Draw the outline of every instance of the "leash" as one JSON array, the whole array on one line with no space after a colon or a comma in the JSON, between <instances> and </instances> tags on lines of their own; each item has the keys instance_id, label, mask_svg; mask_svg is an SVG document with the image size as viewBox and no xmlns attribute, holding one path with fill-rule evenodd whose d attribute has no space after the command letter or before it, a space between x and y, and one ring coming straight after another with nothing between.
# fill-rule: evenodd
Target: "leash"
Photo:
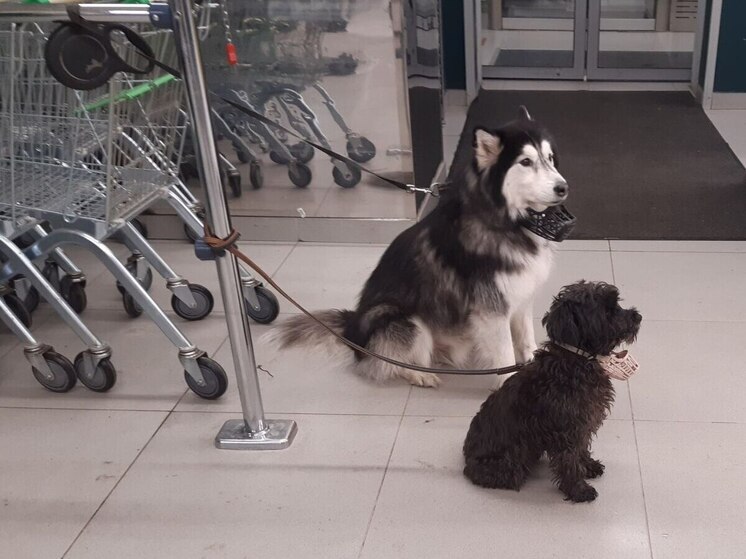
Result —
<instances>
[{"instance_id":1,"label":"leash","mask_svg":"<svg viewBox=\"0 0 746 559\"><path fill-rule=\"evenodd\" d=\"M370 357L380 360L395 366L426 373L453 375L501 375L519 371L524 366L519 364L501 368L483 369L462 369L458 370L429 367L402 362L369 350L349 340L335 331L332 327L320 320L283 290L263 269L237 247L236 243L240 235L234 228L224 240L215 236L206 223L204 241L219 257L222 251L227 251L257 272L270 285L306 316L322 327L340 341L352 349Z\"/></svg>"}]
</instances>

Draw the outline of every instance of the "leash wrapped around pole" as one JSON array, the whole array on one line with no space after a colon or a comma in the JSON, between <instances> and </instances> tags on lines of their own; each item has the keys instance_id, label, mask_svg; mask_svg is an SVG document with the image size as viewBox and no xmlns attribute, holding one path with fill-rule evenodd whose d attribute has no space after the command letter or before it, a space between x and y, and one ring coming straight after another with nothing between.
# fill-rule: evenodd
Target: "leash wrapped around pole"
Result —
<instances>
[{"instance_id":1,"label":"leash wrapped around pole","mask_svg":"<svg viewBox=\"0 0 746 559\"><path fill-rule=\"evenodd\" d=\"M271 286L304 314L321 326L337 339L352 349L370 357L384 361L392 365L421 372L436 374L465 375L502 375L519 371L523 365L518 364L506 367L489 369L466 369L458 370L429 367L406 363L384 356L369 350L351 341L339 334L331 327L319 319L297 302L289 295L257 264L237 247L236 242L241 236L234 228L226 238L216 237L206 223L205 225L204 242L217 254L227 251L253 269Z\"/></svg>"}]
</instances>

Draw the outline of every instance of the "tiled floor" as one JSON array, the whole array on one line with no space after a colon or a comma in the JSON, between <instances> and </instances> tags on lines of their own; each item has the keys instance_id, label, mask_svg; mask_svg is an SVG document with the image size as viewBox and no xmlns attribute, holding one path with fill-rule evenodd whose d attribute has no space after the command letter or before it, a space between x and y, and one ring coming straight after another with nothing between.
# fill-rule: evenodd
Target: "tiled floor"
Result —
<instances>
[{"instance_id":1,"label":"tiled floor","mask_svg":"<svg viewBox=\"0 0 746 559\"><path fill-rule=\"evenodd\" d=\"M215 450L212 439L225 419L239 417L239 405L221 308L202 323L183 324L186 334L223 364L232 376L229 391L219 402L203 402L186 390L175 352L147 319L129 320L120 308L116 289L99 265L78 255L89 274L87 323L112 344L120 381L109 394L94 394L79 386L63 396L46 392L32 378L19 345L3 331L0 340L0 556L16 558L334 558L625 558L737 558L746 544L746 412L743 403L746 373L738 350L746 336L743 278L746 273L746 243L564 242L552 278L537 300L538 318L559 286L578 278L616 281L629 303L638 305L646 319L635 351L644 368L628 383L618 383L614 412L599 433L594 452L607 464L605 476L593 482L601 495L592 505L568 505L550 482L546 465L540 466L520 493L482 490L471 485L461 474L461 447L470 419L489 391L489 378L447 378L438 391L399 384L375 386L329 364L322 355L275 351L255 339L264 401L268 415L296 419L300 434L289 450L260 453ZM312 307L351 305L361 284L384 250L383 246L266 243L246 247L291 292ZM217 290L212 266L195 262L187 243L159 242L156 248L185 274ZM82 348L55 316L40 307L34 333L70 357ZM161 304L169 303L164 286L152 288ZM255 327L257 338L267 327Z\"/></svg>"}]
</instances>

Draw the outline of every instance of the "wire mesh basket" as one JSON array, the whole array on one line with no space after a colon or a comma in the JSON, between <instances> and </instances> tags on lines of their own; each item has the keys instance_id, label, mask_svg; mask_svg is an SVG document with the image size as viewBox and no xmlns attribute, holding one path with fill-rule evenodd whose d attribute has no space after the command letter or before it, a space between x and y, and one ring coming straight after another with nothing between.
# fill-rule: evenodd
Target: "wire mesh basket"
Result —
<instances>
[{"instance_id":1,"label":"wire mesh basket","mask_svg":"<svg viewBox=\"0 0 746 559\"><path fill-rule=\"evenodd\" d=\"M47 29L37 24L5 24L0 29L0 139L0 219L16 221L29 214L41 218L62 217L65 221L88 220L96 223L105 232L137 214L162 195L175 176L186 126L183 110L183 88L179 81L167 74L134 77L119 73L106 85L91 91L74 91L57 82L48 71L44 57ZM152 32L146 37L159 57L173 52L170 32ZM125 56L139 56L132 51Z\"/></svg>"}]
</instances>

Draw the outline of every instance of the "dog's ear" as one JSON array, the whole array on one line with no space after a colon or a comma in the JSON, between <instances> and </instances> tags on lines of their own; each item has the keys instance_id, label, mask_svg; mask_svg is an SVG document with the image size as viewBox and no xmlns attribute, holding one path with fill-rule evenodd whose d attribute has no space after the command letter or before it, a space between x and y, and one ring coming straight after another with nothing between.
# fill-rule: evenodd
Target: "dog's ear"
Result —
<instances>
[{"instance_id":1,"label":"dog's ear","mask_svg":"<svg viewBox=\"0 0 746 559\"><path fill-rule=\"evenodd\" d=\"M475 160L477 168L480 172L496 163L502 148L501 140L499 136L496 132L492 132L480 127L474 128L473 139L473 144L475 156Z\"/></svg>"},{"instance_id":2,"label":"dog's ear","mask_svg":"<svg viewBox=\"0 0 746 559\"><path fill-rule=\"evenodd\" d=\"M521 105L519 108L518 115L518 119L520 120L527 121L531 121L533 120L528 110L525 106Z\"/></svg>"},{"instance_id":3,"label":"dog's ear","mask_svg":"<svg viewBox=\"0 0 746 559\"><path fill-rule=\"evenodd\" d=\"M602 290L602 296L604 303L607 308L616 308L619 301L620 294L618 288L611 284L602 283L600 286Z\"/></svg>"}]
</instances>

